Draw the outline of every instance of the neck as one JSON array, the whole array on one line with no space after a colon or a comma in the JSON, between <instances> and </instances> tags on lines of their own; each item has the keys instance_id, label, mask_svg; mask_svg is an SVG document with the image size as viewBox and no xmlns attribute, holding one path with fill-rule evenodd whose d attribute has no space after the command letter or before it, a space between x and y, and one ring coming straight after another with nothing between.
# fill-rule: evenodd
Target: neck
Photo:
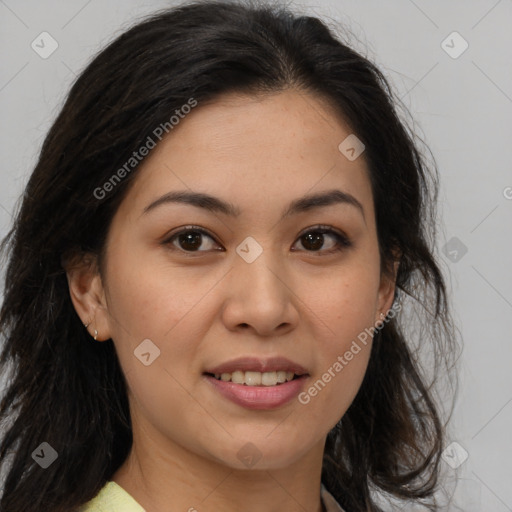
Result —
<instances>
[{"instance_id":1,"label":"neck","mask_svg":"<svg viewBox=\"0 0 512 512\"><path fill-rule=\"evenodd\" d=\"M202 456L166 439L161 439L155 432L144 429L144 436L135 435L130 454L111 479L122 487L145 509L154 512L167 512L172 504L172 509L193 512L219 511L234 512L242 510L246 512L280 512L284 510L289 512L324 511L320 496L321 470L325 438L321 440L308 452L284 467L269 467L265 469L235 469L207 456Z\"/></svg>"}]
</instances>

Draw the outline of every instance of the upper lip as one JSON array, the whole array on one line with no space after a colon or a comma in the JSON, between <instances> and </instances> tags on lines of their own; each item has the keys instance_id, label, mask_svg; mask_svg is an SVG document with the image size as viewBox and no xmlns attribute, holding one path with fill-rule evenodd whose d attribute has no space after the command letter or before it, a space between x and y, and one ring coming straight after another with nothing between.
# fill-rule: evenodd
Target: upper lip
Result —
<instances>
[{"instance_id":1,"label":"upper lip","mask_svg":"<svg viewBox=\"0 0 512 512\"><path fill-rule=\"evenodd\" d=\"M205 373L217 374L228 373L232 373L237 370L242 371L254 371L263 373L282 370L283 371L291 371L297 375L304 375L308 374L307 370L299 364L284 357L276 357L265 359L250 357L243 357L231 360L209 369Z\"/></svg>"}]
</instances>

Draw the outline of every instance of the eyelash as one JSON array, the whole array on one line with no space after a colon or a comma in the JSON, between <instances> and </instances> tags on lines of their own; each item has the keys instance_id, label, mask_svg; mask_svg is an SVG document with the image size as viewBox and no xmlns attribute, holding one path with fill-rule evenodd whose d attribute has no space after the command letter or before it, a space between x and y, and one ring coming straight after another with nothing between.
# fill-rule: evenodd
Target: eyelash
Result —
<instances>
[{"instance_id":1,"label":"eyelash","mask_svg":"<svg viewBox=\"0 0 512 512\"><path fill-rule=\"evenodd\" d=\"M352 246L352 243L348 237L344 234L327 225L319 225L307 229L300 234L297 239L298 240L310 233L314 233L324 235L332 235L336 241L336 246L330 249L317 251L305 250L307 252L322 255L331 254L339 252ZM171 250L178 250L186 254L191 256L197 253L204 253L210 251L188 251L173 245L173 241L181 235L189 233L199 233L206 236L214 241L218 245L220 245L211 234L206 231L205 229L198 226L187 226L187 227L173 234L165 239L162 243L164 245L173 246Z\"/></svg>"}]
</instances>

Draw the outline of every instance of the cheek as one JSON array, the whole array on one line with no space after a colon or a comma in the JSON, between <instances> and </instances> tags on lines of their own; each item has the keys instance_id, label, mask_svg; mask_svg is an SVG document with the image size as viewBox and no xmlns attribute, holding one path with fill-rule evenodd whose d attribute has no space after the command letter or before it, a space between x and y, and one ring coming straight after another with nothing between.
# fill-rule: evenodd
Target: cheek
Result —
<instances>
[{"instance_id":1,"label":"cheek","mask_svg":"<svg viewBox=\"0 0 512 512\"><path fill-rule=\"evenodd\" d=\"M308 412L309 422L313 425L319 422L317 418L321 417L327 431L334 427L345 413L357 394L365 375L372 347L372 339L368 314L355 311L350 307L352 303L343 310L343 316L338 316L338 324L332 323L333 331L327 336L317 338L317 363L313 377L304 391L299 397L299 402L305 406Z\"/></svg>"},{"instance_id":2,"label":"cheek","mask_svg":"<svg viewBox=\"0 0 512 512\"><path fill-rule=\"evenodd\" d=\"M187 392L197 344L194 340L202 339L201 325L196 315L204 312L201 300L209 288L203 284L214 278L204 278L200 284L191 272L190 277L184 272L148 258L141 260L134 252L127 257L118 259L119 265L112 265L109 271L109 310L112 319L111 326L112 335L120 363L127 382L131 403L131 409L136 416L134 421L149 422L175 440L183 434L175 430L178 418L197 424L204 420L204 412ZM190 422L184 431L190 431ZM148 358L142 355L148 353Z\"/></svg>"},{"instance_id":3,"label":"cheek","mask_svg":"<svg viewBox=\"0 0 512 512\"><path fill-rule=\"evenodd\" d=\"M189 391L190 384L185 372L170 364L173 360L165 357L164 350L161 355L149 366L135 365L125 373L127 384L133 425L134 429L158 440L160 435L193 451L206 455L208 451L203 448L209 444L208 437L213 435L226 438L225 431L219 427L219 423L215 421L215 411L210 411L208 407L204 407L201 400L196 399L194 393Z\"/></svg>"},{"instance_id":4,"label":"cheek","mask_svg":"<svg viewBox=\"0 0 512 512\"><path fill-rule=\"evenodd\" d=\"M119 256L118 263L109 269L109 311L114 318L113 330L120 337L124 337L128 332L133 339L154 338L160 340L167 339L174 329L179 326L202 301L206 293L219 280L220 272L199 272L197 268L172 265L160 255L155 256L149 251L143 256L129 250L129 256Z\"/></svg>"},{"instance_id":5,"label":"cheek","mask_svg":"<svg viewBox=\"0 0 512 512\"><path fill-rule=\"evenodd\" d=\"M221 270L199 272L197 268L171 265L161 254L155 256L148 252L144 257L134 251L127 251L126 256L121 257L122 251L117 251L109 261L118 261L118 265L111 265L109 269L109 311L111 315L111 333L121 365L131 388L144 399L142 403L165 403L172 395L176 400L178 409L181 399L184 407L190 397L183 393L183 385L190 379L190 375L197 365L197 353L202 340L206 338L214 310L209 293L222 278L225 272ZM148 346L151 361L154 353L159 355L147 368L136 356L143 353L140 346Z\"/></svg>"},{"instance_id":6,"label":"cheek","mask_svg":"<svg viewBox=\"0 0 512 512\"><path fill-rule=\"evenodd\" d=\"M310 311L309 318L312 323L316 348L317 371L309 387L305 389L301 401L311 413L312 422L317 414L321 414L331 428L337 423L355 397L364 377L370 355L372 342L372 332L370 328L374 326L376 302L379 282L378 267L368 265L354 265L330 274L323 282L315 279L315 287L309 287L309 293L304 292L307 307L305 311Z\"/></svg>"},{"instance_id":7,"label":"cheek","mask_svg":"<svg viewBox=\"0 0 512 512\"><path fill-rule=\"evenodd\" d=\"M343 267L328 273L320 279L316 277L309 282L305 281L301 297L305 297L305 302L312 314L313 322L315 315L317 319L315 323L318 328L322 328L327 347L331 346L337 349L343 349L344 344L349 340L356 337L360 332L374 324L378 294L379 283L378 266L363 263Z\"/></svg>"}]
</instances>

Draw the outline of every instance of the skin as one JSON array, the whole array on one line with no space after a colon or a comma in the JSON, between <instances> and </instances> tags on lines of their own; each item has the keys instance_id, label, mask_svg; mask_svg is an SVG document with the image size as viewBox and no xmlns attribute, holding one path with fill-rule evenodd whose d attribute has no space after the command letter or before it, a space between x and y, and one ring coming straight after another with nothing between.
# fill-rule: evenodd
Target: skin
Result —
<instances>
[{"instance_id":1,"label":"skin","mask_svg":"<svg viewBox=\"0 0 512 512\"><path fill-rule=\"evenodd\" d=\"M282 355L303 365L310 374L305 390L320 378L349 348L360 332L376 323L392 306L395 277L386 277L381 271L372 194L364 155L350 162L337 147L352 131L320 98L292 89L267 96L228 95L209 104L199 105L150 153L111 223L102 277L94 265L83 264L68 271L70 291L75 308L92 335L97 329L99 341L112 339L128 382L134 441L130 455L112 477L146 509L157 512L172 510L271 512L286 511L321 511L320 482L323 450L327 434L342 417L358 391L368 364L371 341L305 406L296 399L274 410L249 410L224 399L203 379L204 370L240 356L268 357ZM185 204L167 203L143 213L146 206L166 193L179 190L204 192L235 204L241 212L237 218ZM311 209L282 219L281 214L290 202L307 194L335 189L349 193L361 203L365 215L353 205L340 203ZM326 224L346 234L353 244L330 253L337 240L328 234L320 237L319 250L312 250L302 231ZM210 233L195 244L201 250L187 253L179 241L163 242L186 225L200 226ZM150 366L144 366L133 353L143 339L150 339L162 351ZM264 249L255 261L249 264L236 253L236 247L249 235ZM250 441L262 456L250 470L239 460L236 453Z\"/></svg>"}]
</instances>

